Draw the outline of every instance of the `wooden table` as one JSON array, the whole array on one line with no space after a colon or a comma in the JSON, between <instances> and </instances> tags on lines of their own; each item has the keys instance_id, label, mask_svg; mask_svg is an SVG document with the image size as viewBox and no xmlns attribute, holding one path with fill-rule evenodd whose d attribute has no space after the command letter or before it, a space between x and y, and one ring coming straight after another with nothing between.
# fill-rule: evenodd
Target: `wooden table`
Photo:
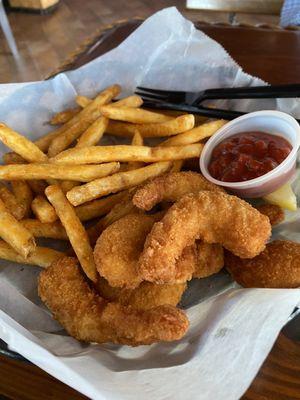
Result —
<instances>
[{"instance_id":1,"label":"wooden table","mask_svg":"<svg viewBox=\"0 0 300 400\"><path fill-rule=\"evenodd\" d=\"M276 29L265 26L265 27L234 26L197 23L197 27L222 44L232 56L243 68L246 72L259 77L273 84L300 83L300 31ZM285 327L279 336L272 350L252 384L242 399L247 400L295 400L300 399L300 317ZM26 362L14 360L6 356L0 356L0 394L14 400L45 400L82 399L86 398L50 376L35 366ZM75 54L64 63L56 73L63 70L75 68L87 62L113 48L125 38L140 24L140 20L136 19L117 24L99 32L79 49Z\"/></svg>"}]
</instances>

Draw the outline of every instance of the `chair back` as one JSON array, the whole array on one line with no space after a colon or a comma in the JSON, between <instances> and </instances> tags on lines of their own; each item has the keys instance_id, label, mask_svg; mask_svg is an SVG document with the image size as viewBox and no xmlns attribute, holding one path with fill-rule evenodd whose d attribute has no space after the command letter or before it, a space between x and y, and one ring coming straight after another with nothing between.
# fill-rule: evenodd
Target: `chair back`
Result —
<instances>
[{"instance_id":1,"label":"chair back","mask_svg":"<svg viewBox=\"0 0 300 400\"><path fill-rule=\"evenodd\" d=\"M268 14L279 15L283 4L284 0L220 0L187 0L186 8L192 9L207 10L214 11L218 11L234 13L251 13Z\"/></svg>"}]
</instances>

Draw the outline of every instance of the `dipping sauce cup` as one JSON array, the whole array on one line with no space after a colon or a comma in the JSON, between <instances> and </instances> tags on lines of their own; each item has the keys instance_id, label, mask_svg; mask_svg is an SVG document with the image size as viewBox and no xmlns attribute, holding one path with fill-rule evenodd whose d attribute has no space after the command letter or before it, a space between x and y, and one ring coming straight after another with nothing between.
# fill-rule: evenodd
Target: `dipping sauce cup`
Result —
<instances>
[{"instance_id":1,"label":"dipping sauce cup","mask_svg":"<svg viewBox=\"0 0 300 400\"><path fill-rule=\"evenodd\" d=\"M221 128L208 140L203 149L200 158L200 169L205 178L214 183L227 189L238 196L248 198L255 198L262 197L273 192L291 179L295 172L297 153L300 143L300 127L297 121L291 115L278 111L264 110L250 113L237 118L227 123ZM213 150L221 142L238 133L252 132L254 131L267 133L283 137L290 143L292 147L291 151L281 164L269 172L263 175L251 180L239 182L224 182L213 178L209 172L208 167L211 160Z\"/></svg>"}]
</instances>

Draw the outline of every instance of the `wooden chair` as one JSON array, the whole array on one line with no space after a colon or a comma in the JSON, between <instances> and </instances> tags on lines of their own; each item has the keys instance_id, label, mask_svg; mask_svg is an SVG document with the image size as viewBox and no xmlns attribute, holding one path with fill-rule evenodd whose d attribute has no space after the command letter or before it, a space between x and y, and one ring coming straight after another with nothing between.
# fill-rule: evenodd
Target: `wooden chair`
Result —
<instances>
[{"instance_id":1,"label":"wooden chair","mask_svg":"<svg viewBox=\"0 0 300 400\"><path fill-rule=\"evenodd\" d=\"M3 2L4 1L0 0L0 24L7 41L9 47L12 53L15 58L19 58L19 53L14 39L6 13L3 4Z\"/></svg>"},{"instance_id":2,"label":"wooden chair","mask_svg":"<svg viewBox=\"0 0 300 400\"><path fill-rule=\"evenodd\" d=\"M228 22L233 25L236 21L236 13L264 14L279 15L283 4L284 0L218 0L186 0L186 7L189 9L193 9L211 11L215 11L228 12Z\"/></svg>"},{"instance_id":3,"label":"wooden chair","mask_svg":"<svg viewBox=\"0 0 300 400\"><path fill-rule=\"evenodd\" d=\"M251 13L268 14L279 15L283 4L284 0L220 0L187 0L187 8L196 9L229 12L234 13L238 12L247 13Z\"/></svg>"}]
</instances>

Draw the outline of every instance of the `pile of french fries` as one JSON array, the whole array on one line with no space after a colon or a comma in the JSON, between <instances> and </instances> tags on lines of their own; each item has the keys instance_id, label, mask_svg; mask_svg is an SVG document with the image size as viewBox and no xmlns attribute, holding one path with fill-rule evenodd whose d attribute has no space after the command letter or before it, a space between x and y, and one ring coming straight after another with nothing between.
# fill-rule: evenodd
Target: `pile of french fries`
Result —
<instances>
[{"instance_id":1,"label":"pile of french fries","mask_svg":"<svg viewBox=\"0 0 300 400\"><path fill-rule=\"evenodd\" d=\"M182 167L184 160L199 157L203 146L203 140L214 134L226 121L220 120L212 121L195 125L195 116L191 114L182 115L163 112L154 112L141 108L143 102L139 96L133 95L117 101L113 101L120 93L121 89L119 85L114 85L107 88L92 99L82 96L76 98L78 108L65 110L53 116L49 124L60 126L33 142L2 123L0 125L0 140L12 151L3 156L3 164L0 168L0 258L16 262L46 267L65 254L50 248L41 247L36 244L36 238L42 237L68 241L80 262L83 270L89 279L96 281L97 277L92 248L101 231L115 221L134 210L131 199L137 186L149 179L170 171L179 171ZM132 142L127 145L101 145L102 136L107 134L129 138ZM157 146L146 146L143 138L166 138ZM96 222L86 230L84 223L91 220Z\"/></svg>"}]
</instances>

